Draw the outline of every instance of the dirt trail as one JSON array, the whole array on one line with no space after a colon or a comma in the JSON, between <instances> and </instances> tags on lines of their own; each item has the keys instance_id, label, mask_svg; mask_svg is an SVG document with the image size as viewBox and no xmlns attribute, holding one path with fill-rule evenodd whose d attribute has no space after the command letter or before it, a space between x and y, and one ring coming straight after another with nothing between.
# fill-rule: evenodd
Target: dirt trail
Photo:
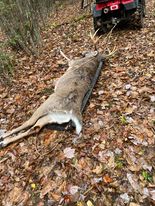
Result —
<instances>
[{"instance_id":1,"label":"dirt trail","mask_svg":"<svg viewBox=\"0 0 155 206\"><path fill-rule=\"evenodd\" d=\"M57 205L117 206L150 206L154 204L155 198L155 167L154 163L155 157L154 153L155 133L155 40L155 11L154 0L147 1L147 15L145 19L145 27L141 30L136 30L131 27L117 28L114 32L108 46L110 49L117 45L117 52L114 57L107 61L96 86L89 104L84 114L83 124L83 132L79 138L74 133L50 131L45 129L37 136L33 136L11 145L0 151L0 205L23 205L28 206L35 205L39 206L46 205L51 206ZM33 112L52 92L56 79L62 75L67 67L66 63L58 53L60 47L68 57L75 57L80 55L85 50L93 49L88 33L92 30L92 19L85 16L80 12L79 13L76 5L60 13L56 20L52 20L46 31L42 33L44 45L43 51L38 59L26 56L23 52L17 54L17 59L16 72L13 80L10 86L5 85L0 85L0 128L10 129L17 126L25 121ZM72 13L67 20L67 24L63 24L58 26L68 13ZM105 35L100 39L99 48L104 51L103 43Z\"/></svg>"}]
</instances>

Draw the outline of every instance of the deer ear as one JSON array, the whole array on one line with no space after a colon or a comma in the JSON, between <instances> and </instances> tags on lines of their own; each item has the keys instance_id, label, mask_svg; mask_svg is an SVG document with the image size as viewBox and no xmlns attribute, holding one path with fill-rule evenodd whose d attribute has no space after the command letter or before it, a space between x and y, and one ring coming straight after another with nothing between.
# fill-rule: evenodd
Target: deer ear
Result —
<instances>
[{"instance_id":1,"label":"deer ear","mask_svg":"<svg viewBox=\"0 0 155 206\"><path fill-rule=\"evenodd\" d=\"M83 57L85 57L89 51L83 51L82 54Z\"/></svg>"},{"instance_id":2,"label":"deer ear","mask_svg":"<svg viewBox=\"0 0 155 206\"><path fill-rule=\"evenodd\" d=\"M97 56L99 52L97 51L84 51L82 54L83 57L93 57Z\"/></svg>"},{"instance_id":3,"label":"deer ear","mask_svg":"<svg viewBox=\"0 0 155 206\"><path fill-rule=\"evenodd\" d=\"M94 56L97 56L99 53L100 52L96 51L94 52Z\"/></svg>"}]
</instances>

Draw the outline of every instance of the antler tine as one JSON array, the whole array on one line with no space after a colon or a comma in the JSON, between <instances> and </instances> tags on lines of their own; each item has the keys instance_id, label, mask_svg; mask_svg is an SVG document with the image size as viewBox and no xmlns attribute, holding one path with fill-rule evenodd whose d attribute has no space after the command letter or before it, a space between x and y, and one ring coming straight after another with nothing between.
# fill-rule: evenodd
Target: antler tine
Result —
<instances>
[{"instance_id":1,"label":"antler tine","mask_svg":"<svg viewBox=\"0 0 155 206\"><path fill-rule=\"evenodd\" d=\"M60 48L60 53L69 63L70 60L62 51Z\"/></svg>"},{"instance_id":2,"label":"antler tine","mask_svg":"<svg viewBox=\"0 0 155 206\"><path fill-rule=\"evenodd\" d=\"M99 30L100 29L96 30L94 34L93 35L90 31L90 37L92 40L94 44L95 48L95 51L97 49L96 46L97 43L101 37L102 36L97 37L96 36L96 35ZM96 37L96 39L94 38Z\"/></svg>"},{"instance_id":3,"label":"antler tine","mask_svg":"<svg viewBox=\"0 0 155 206\"><path fill-rule=\"evenodd\" d=\"M94 43L94 38L91 32L90 31L90 35L89 33L91 40L93 40Z\"/></svg>"},{"instance_id":4,"label":"antler tine","mask_svg":"<svg viewBox=\"0 0 155 206\"><path fill-rule=\"evenodd\" d=\"M113 55L117 50L115 45L112 51L109 50L111 49L108 49L108 55L105 56L107 57L113 56Z\"/></svg>"},{"instance_id":5,"label":"antler tine","mask_svg":"<svg viewBox=\"0 0 155 206\"><path fill-rule=\"evenodd\" d=\"M105 42L108 43L111 37L113 31L117 24L118 23L114 24L114 25L109 32L105 38Z\"/></svg>"},{"instance_id":6,"label":"antler tine","mask_svg":"<svg viewBox=\"0 0 155 206\"><path fill-rule=\"evenodd\" d=\"M108 51L108 55L104 56L106 57L104 58L112 56L117 50L115 45L112 51L110 51L110 48L109 50L108 45L112 35L112 33L117 24L117 22L111 29L104 39L105 47L104 46L105 52L107 50Z\"/></svg>"},{"instance_id":7,"label":"antler tine","mask_svg":"<svg viewBox=\"0 0 155 206\"><path fill-rule=\"evenodd\" d=\"M93 35L93 39L94 38L99 30L98 28Z\"/></svg>"}]
</instances>

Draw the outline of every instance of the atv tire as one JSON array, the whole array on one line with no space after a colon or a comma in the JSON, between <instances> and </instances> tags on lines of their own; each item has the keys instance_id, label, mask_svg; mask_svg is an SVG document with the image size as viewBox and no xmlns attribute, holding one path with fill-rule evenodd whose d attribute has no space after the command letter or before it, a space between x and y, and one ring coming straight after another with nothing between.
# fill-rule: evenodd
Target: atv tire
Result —
<instances>
[{"instance_id":1,"label":"atv tire","mask_svg":"<svg viewBox=\"0 0 155 206\"><path fill-rule=\"evenodd\" d=\"M107 25L103 25L102 22L103 21L99 18L94 17L93 20L94 30L96 33L96 30L98 35L103 34L107 32Z\"/></svg>"},{"instance_id":2,"label":"atv tire","mask_svg":"<svg viewBox=\"0 0 155 206\"><path fill-rule=\"evenodd\" d=\"M93 20L94 30L95 32L98 31L97 33L100 33L101 27L101 24L99 27L98 23L100 20L100 25L101 23L101 19L99 18L94 17Z\"/></svg>"},{"instance_id":3,"label":"atv tire","mask_svg":"<svg viewBox=\"0 0 155 206\"><path fill-rule=\"evenodd\" d=\"M146 4L145 0L141 0L141 4L143 8L142 9L143 13L143 17L147 16L146 15Z\"/></svg>"},{"instance_id":4,"label":"atv tire","mask_svg":"<svg viewBox=\"0 0 155 206\"><path fill-rule=\"evenodd\" d=\"M143 4L141 2L138 7L137 13L135 19L135 21L136 27L140 29L144 27L144 23L145 9Z\"/></svg>"}]
</instances>

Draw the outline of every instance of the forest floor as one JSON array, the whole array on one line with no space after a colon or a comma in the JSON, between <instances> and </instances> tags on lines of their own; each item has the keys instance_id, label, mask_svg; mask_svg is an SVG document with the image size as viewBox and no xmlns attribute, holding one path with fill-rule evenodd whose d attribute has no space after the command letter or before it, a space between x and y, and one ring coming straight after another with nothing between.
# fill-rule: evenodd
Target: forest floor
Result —
<instances>
[{"instance_id":1,"label":"forest floor","mask_svg":"<svg viewBox=\"0 0 155 206\"><path fill-rule=\"evenodd\" d=\"M155 204L155 99L155 15L154 0L149 0L147 4L147 15L145 19L145 27L140 30L135 29L130 26L115 29L107 46L112 50L116 45L117 51L115 55L106 61L87 107L83 115L83 130L79 137L74 131L70 132L55 131L44 129L37 135L31 136L8 146L0 151L0 205L5 206L45 206L62 206L67 205L86 206L150 206ZM92 18L78 9L79 4L60 11L56 17L51 19L51 23L42 34L43 40L43 50L38 58L28 56L21 52L16 54L16 63L13 80L8 84L0 84L0 129L8 130L18 126L30 117L35 110L53 91L55 82L67 69L66 61L59 54L59 48L70 58L79 57L83 51L92 50L93 46L88 33L93 30ZM99 39L98 48L104 53L104 41L106 34Z\"/></svg>"}]
</instances>

